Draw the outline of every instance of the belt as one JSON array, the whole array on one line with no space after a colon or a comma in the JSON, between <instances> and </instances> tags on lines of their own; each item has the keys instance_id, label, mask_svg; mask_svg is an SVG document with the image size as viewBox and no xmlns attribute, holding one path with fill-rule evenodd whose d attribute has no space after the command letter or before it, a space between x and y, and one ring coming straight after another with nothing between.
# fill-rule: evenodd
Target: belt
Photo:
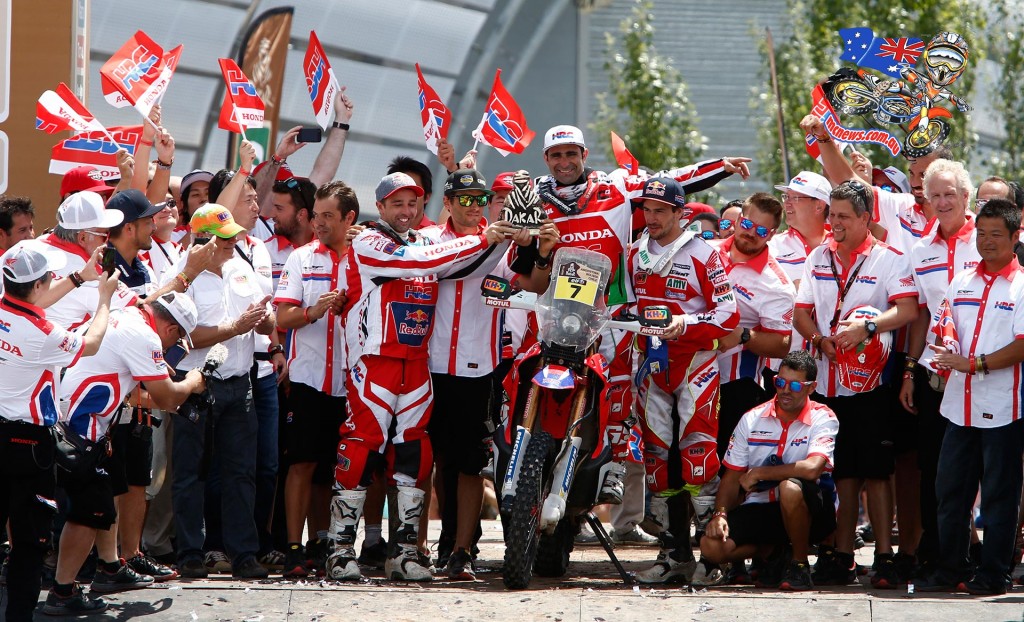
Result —
<instances>
[{"instance_id":1,"label":"belt","mask_svg":"<svg viewBox=\"0 0 1024 622\"><path fill-rule=\"evenodd\" d=\"M247 372L243 374L226 378L221 378L214 376L207 377L207 383L233 384L234 383L249 380L249 374Z\"/></svg>"}]
</instances>

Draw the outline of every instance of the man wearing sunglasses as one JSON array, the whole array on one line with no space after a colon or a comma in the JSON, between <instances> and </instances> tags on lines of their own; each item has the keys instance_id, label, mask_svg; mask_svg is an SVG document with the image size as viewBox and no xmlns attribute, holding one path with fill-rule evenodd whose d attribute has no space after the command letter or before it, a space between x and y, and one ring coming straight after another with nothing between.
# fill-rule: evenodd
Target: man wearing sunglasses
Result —
<instances>
[{"instance_id":1,"label":"man wearing sunglasses","mask_svg":"<svg viewBox=\"0 0 1024 622\"><path fill-rule=\"evenodd\" d=\"M800 171L788 184L775 186L776 190L781 191L787 230L772 238L769 246L773 255L794 285L798 286L803 273L804 264L808 255L826 239L827 232L826 221L828 216L830 197L832 186L824 176L808 171Z\"/></svg>"},{"instance_id":2,"label":"man wearing sunglasses","mask_svg":"<svg viewBox=\"0 0 1024 622\"><path fill-rule=\"evenodd\" d=\"M837 415L842 427L836 443L836 479L840 502L834 550L823 550L815 567L815 584L846 584L854 579L853 547L861 487L866 486L872 524L877 525L873 587L893 589L898 583L889 529L883 528L893 522L893 503L889 481L895 467L889 391L885 387L867 384L854 388L841 385L836 360L836 351L855 349L878 333L896 330L914 320L918 313L918 294L908 257L890 246L875 239L869 231L874 194L863 182L852 180L840 184L831 192L830 213L832 239L813 250L806 262L795 303L794 326L803 338L809 341L818 360L820 402L827 404ZM874 320L840 320L852 310L865 305L884 311Z\"/></svg>"},{"instance_id":3,"label":"man wearing sunglasses","mask_svg":"<svg viewBox=\"0 0 1024 622\"><path fill-rule=\"evenodd\" d=\"M743 204L743 200L734 200L727 203L721 210L719 225L720 238L725 239L734 235L734 227L741 213Z\"/></svg>"},{"instance_id":4,"label":"man wearing sunglasses","mask_svg":"<svg viewBox=\"0 0 1024 622\"><path fill-rule=\"evenodd\" d=\"M817 364L807 351L795 351L786 355L774 380L777 395L774 399L749 411L742 417L729 441L714 512L701 541L701 557L717 563L742 563L748 557L768 562L759 581L768 586L778 585L782 590L808 590L814 588L808 564L809 545L821 542L835 529L834 487L827 475L832 469L835 440L839 430L839 420L827 406L809 398L816 386ZM783 574L781 564L786 562L786 545L792 546L792 558Z\"/></svg>"}]
</instances>

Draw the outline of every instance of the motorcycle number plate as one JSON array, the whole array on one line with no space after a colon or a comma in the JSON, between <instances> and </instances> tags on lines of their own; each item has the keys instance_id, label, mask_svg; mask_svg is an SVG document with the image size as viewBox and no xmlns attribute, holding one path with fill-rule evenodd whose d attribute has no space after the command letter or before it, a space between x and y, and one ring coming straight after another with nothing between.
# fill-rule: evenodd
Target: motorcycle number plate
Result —
<instances>
[{"instance_id":1,"label":"motorcycle number plate","mask_svg":"<svg viewBox=\"0 0 1024 622\"><path fill-rule=\"evenodd\" d=\"M554 297L555 299L568 300L590 306L594 306L598 290L598 285L597 281L579 277L561 276L556 278Z\"/></svg>"}]
</instances>

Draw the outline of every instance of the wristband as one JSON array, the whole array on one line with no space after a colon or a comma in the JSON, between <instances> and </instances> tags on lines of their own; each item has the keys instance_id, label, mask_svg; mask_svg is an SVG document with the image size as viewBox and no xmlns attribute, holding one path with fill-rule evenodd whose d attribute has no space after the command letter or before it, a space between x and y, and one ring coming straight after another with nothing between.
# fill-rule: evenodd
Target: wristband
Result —
<instances>
[{"instance_id":1,"label":"wristband","mask_svg":"<svg viewBox=\"0 0 1024 622\"><path fill-rule=\"evenodd\" d=\"M157 168L163 170L170 170L173 164L173 157L170 163L166 163L159 159L156 160Z\"/></svg>"},{"instance_id":2,"label":"wristband","mask_svg":"<svg viewBox=\"0 0 1024 622\"><path fill-rule=\"evenodd\" d=\"M333 121L332 126L332 127L348 131L350 129L350 125L348 123L334 122Z\"/></svg>"},{"instance_id":3,"label":"wristband","mask_svg":"<svg viewBox=\"0 0 1024 622\"><path fill-rule=\"evenodd\" d=\"M822 338L822 335L816 333L811 335L810 341L813 348L819 348L820 342Z\"/></svg>"},{"instance_id":4,"label":"wristband","mask_svg":"<svg viewBox=\"0 0 1024 622\"><path fill-rule=\"evenodd\" d=\"M191 283L191 281L188 277L183 274L185 273L179 273L174 277L182 283L183 287L183 291L187 291Z\"/></svg>"},{"instance_id":5,"label":"wristband","mask_svg":"<svg viewBox=\"0 0 1024 622\"><path fill-rule=\"evenodd\" d=\"M239 175L248 176L251 174L251 170L243 168L239 168L238 173Z\"/></svg>"},{"instance_id":6,"label":"wristband","mask_svg":"<svg viewBox=\"0 0 1024 622\"><path fill-rule=\"evenodd\" d=\"M546 269L550 268L550 262L552 257L552 253L545 257L538 254L537 258L535 260L535 264L538 268L542 269Z\"/></svg>"},{"instance_id":7,"label":"wristband","mask_svg":"<svg viewBox=\"0 0 1024 622\"><path fill-rule=\"evenodd\" d=\"M822 143L827 143L831 142L831 136L827 134L824 137L814 136L817 142Z\"/></svg>"},{"instance_id":8,"label":"wristband","mask_svg":"<svg viewBox=\"0 0 1024 622\"><path fill-rule=\"evenodd\" d=\"M279 158L275 155L277 154L272 154L270 160L272 164L275 164L279 166L284 165L286 162L286 158Z\"/></svg>"},{"instance_id":9,"label":"wristband","mask_svg":"<svg viewBox=\"0 0 1024 622\"><path fill-rule=\"evenodd\" d=\"M982 373L986 374L990 373L987 363L987 359L985 353L979 356L979 361L981 368Z\"/></svg>"},{"instance_id":10,"label":"wristband","mask_svg":"<svg viewBox=\"0 0 1024 622\"><path fill-rule=\"evenodd\" d=\"M74 288L80 287L84 282L84 280L78 272L72 272L67 276L73 284Z\"/></svg>"},{"instance_id":11,"label":"wristband","mask_svg":"<svg viewBox=\"0 0 1024 622\"><path fill-rule=\"evenodd\" d=\"M308 314L309 308L307 307L303 309L303 316L307 323L310 324L314 323L318 320L315 318L310 318Z\"/></svg>"},{"instance_id":12,"label":"wristband","mask_svg":"<svg viewBox=\"0 0 1024 622\"><path fill-rule=\"evenodd\" d=\"M977 362L975 356L972 355L968 357L968 370L967 372L969 375L973 375L977 373Z\"/></svg>"},{"instance_id":13,"label":"wristband","mask_svg":"<svg viewBox=\"0 0 1024 622\"><path fill-rule=\"evenodd\" d=\"M719 517L727 519L727 512L723 510L720 509L713 512L712 517L713 518Z\"/></svg>"},{"instance_id":14,"label":"wristband","mask_svg":"<svg viewBox=\"0 0 1024 622\"><path fill-rule=\"evenodd\" d=\"M902 376L903 380L909 380L913 381L914 379L914 375L912 371L908 370L904 372Z\"/></svg>"},{"instance_id":15,"label":"wristband","mask_svg":"<svg viewBox=\"0 0 1024 622\"><path fill-rule=\"evenodd\" d=\"M140 139L140 144L143 145L149 146L153 146L153 142L144 139Z\"/></svg>"},{"instance_id":16,"label":"wristband","mask_svg":"<svg viewBox=\"0 0 1024 622\"><path fill-rule=\"evenodd\" d=\"M268 348L268 353L272 355L279 354L283 354L284 348L282 344L277 344Z\"/></svg>"}]
</instances>

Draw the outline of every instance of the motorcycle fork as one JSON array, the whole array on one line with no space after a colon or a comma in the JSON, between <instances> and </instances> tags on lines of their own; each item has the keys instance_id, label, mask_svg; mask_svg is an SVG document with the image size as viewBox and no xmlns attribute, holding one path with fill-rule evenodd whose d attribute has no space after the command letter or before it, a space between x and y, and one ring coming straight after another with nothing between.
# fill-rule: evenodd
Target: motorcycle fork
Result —
<instances>
[{"instance_id":1,"label":"motorcycle fork","mask_svg":"<svg viewBox=\"0 0 1024 622\"><path fill-rule=\"evenodd\" d=\"M531 432L536 421L541 388L531 382L524 407L524 413L521 423L516 426L512 451L501 489L501 512L511 512L511 504L516 491L521 469L522 461L531 438ZM510 415L509 421L514 420Z\"/></svg>"},{"instance_id":2,"label":"motorcycle fork","mask_svg":"<svg viewBox=\"0 0 1024 622\"><path fill-rule=\"evenodd\" d=\"M545 500L541 515L540 528L551 533L565 514L567 499L576 471L576 465L583 439L580 435L581 423L585 415L589 390L586 374L581 374L577 382L576 393L573 397L570 418L566 429L566 433L553 470L552 487Z\"/></svg>"}]
</instances>

